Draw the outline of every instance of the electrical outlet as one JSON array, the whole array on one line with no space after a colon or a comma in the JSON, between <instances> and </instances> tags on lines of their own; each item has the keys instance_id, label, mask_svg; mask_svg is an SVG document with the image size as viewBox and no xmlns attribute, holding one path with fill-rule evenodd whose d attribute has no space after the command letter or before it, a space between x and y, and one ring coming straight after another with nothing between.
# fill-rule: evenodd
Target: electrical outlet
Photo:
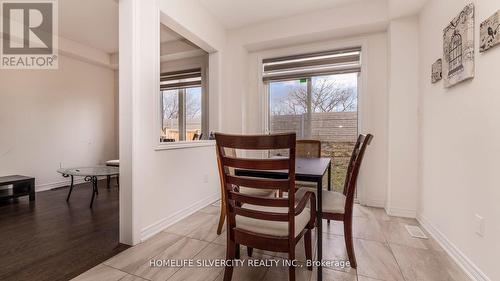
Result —
<instances>
[{"instance_id":1,"label":"electrical outlet","mask_svg":"<svg viewBox=\"0 0 500 281\"><path fill-rule=\"evenodd\" d=\"M485 233L485 225L484 218L478 214L476 214L475 217L475 232L478 236L483 237L484 237Z\"/></svg>"}]
</instances>

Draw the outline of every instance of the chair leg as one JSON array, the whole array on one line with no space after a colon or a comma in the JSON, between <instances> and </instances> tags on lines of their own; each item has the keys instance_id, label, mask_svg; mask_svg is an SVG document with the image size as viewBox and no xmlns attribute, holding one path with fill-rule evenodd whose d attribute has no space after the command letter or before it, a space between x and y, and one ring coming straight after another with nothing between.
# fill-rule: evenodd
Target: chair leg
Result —
<instances>
[{"instance_id":1,"label":"chair leg","mask_svg":"<svg viewBox=\"0 0 500 281\"><path fill-rule=\"evenodd\" d=\"M291 263L292 263L295 259L295 245L294 245L289 248L288 258ZM295 267L291 264L289 266L289 281L295 281Z\"/></svg>"},{"instance_id":2,"label":"chair leg","mask_svg":"<svg viewBox=\"0 0 500 281\"><path fill-rule=\"evenodd\" d=\"M305 232L304 236L304 240L305 250L306 261L311 261L312 259L312 251L311 234L311 230L309 229ZM308 266L307 269L310 271L312 271L312 266Z\"/></svg>"},{"instance_id":3,"label":"chair leg","mask_svg":"<svg viewBox=\"0 0 500 281\"><path fill-rule=\"evenodd\" d=\"M223 205L221 201L221 204L220 215L219 222L217 230L217 235L220 235L222 232L223 227L225 219L225 212L224 203Z\"/></svg>"},{"instance_id":4,"label":"chair leg","mask_svg":"<svg viewBox=\"0 0 500 281\"><path fill-rule=\"evenodd\" d=\"M357 268L357 264L354 250L352 234L352 218L346 217L343 223L344 225L344 235L346 247L350 263L351 268Z\"/></svg>"},{"instance_id":5,"label":"chair leg","mask_svg":"<svg viewBox=\"0 0 500 281\"><path fill-rule=\"evenodd\" d=\"M66 201L69 201L72 191L74 184L74 178L75 177L71 176L71 181L69 193L68 193Z\"/></svg>"},{"instance_id":6,"label":"chair leg","mask_svg":"<svg viewBox=\"0 0 500 281\"><path fill-rule=\"evenodd\" d=\"M226 253L226 260L228 261L232 261L236 258L235 257L236 248L235 250L236 243L235 245L234 241L229 241L229 237L228 240L228 241ZM233 267L232 262L230 265L226 265L225 267L224 276L224 281L231 281L233 272Z\"/></svg>"},{"instance_id":7,"label":"chair leg","mask_svg":"<svg viewBox=\"0 0 500 281\"><path fill-rule=\"evenodd\" d=\"M247 253L248 257L252 257L253 252L253 248L252 247L248 247L247 245Z\"/></svg>"},{"instance_id":8,"label":"chair leg","mask_svg":"<svg viewBox=\"0 0 500 281\"><path fill-rule=\"evenodd\" d=\"M235 257L236 259L240 259L240 244L235 244Z\"/></svg>"}]
</instances>

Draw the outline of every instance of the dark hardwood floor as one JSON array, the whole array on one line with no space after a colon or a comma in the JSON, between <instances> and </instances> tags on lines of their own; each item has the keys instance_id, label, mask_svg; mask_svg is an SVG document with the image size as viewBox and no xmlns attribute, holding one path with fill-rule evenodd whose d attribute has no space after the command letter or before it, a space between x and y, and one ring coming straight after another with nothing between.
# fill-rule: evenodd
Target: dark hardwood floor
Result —
<instances>
[{"instance_id":1,"label":"dark hardwood floor","mask_svg":"<svg viewBox=\"0 0 500 281\"><path fill-rule=\"evenodd\" d=\"M93 209L89 208L91 193L91 186L87 183L74 186L69 204L65 201L68 191L68 187L36 193L36 201L30 204L26 196L15 201L0 201L0 280L36 280L41 281L68 280L87 270L124 250L128 247L119 243L119 196L118 189L113 179L111 189L106 189L106 181L99 181L99 194L94 202Z\"/></svg>"}]
</instances>

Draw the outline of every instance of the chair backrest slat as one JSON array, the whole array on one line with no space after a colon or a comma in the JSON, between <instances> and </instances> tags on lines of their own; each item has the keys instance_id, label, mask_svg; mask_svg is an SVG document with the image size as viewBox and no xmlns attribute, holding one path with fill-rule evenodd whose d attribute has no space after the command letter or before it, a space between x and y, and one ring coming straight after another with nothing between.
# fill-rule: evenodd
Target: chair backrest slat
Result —
<instances>
[{"instance_id":1,"label":"chair backrest slat","mask_svg":"<svg viewBox=\"0 0 500 281\"><path fill-rule=\"evenodd\" d=\"M226 166L234 168L247 169L272 170L281 170L288 169L289 165L288 159L279 158L277 159L262 159L244 158L228 157L224 157L222 164Z\"/></svg>"},{"instance_id":2,"label":"chair backrest slat","mask_svg":"<svg viewBox=\"0 0 500 281\"><path fill-rule=\"evenodd\" d=\"M264 212L235 206L234 211L235 215L238 215L247 217L261 220L276 221L288 221L289 217L288 213L265 212Z\"/></svg>"},{"instance_id":3,"label":"chair backrest slat","mask_svg":"<svg viewBox=\"0 0 500 281\"><path fill-rule=\"evenodd\" d=\"M292 146L290 134L259 135L245 135L244 138L240 138L236 135L218 134L217 142L221 147L238 149L255 150L265 150L288 149ZM294 149L296 144L293 144Z\"/></svg>"},{"instance_id":4,"label":"chair backrest slat","mask_svg":"<svg viewBox=\"0 0 500 281\"><path fill-rule=\"evenodd\" d=\"M288 207L288 199L284 198L266 198L246 195L242 193L238 192L230 191L228 195L230 199L241 203L245 203L255 205L267 206L271 207Z\"/></svg>"},{"instance_id":5,"label":"chair backrest slat","mask_svg":"<svg viewBox=\"0 0 500 281\"><path fill-rule=\"evenodd\" d=\"M232 184L237 186L254 187L254 188L286 190L288 189L289 181L285 179L286 180L278 179L264 179L245 177L235 176L229 175L225 177L228 184Z\"/></svg>"}]
</instances>

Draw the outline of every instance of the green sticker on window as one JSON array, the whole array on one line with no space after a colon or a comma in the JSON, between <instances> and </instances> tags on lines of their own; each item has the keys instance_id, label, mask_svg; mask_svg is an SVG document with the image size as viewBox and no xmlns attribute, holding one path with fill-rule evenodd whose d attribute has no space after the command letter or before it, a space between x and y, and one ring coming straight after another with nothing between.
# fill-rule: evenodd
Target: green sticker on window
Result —
<instances>
[{"instance_id":1,"label":"green sticker on window","mask_svg":"<svg viewBox=\"0 0 500 281\"><path fill-rule=\"evenodd\" d=\"M307 83L307 80L308 79L304 78L299 80L301 84L302 83Z\"/></svg>"}]
</instances>

